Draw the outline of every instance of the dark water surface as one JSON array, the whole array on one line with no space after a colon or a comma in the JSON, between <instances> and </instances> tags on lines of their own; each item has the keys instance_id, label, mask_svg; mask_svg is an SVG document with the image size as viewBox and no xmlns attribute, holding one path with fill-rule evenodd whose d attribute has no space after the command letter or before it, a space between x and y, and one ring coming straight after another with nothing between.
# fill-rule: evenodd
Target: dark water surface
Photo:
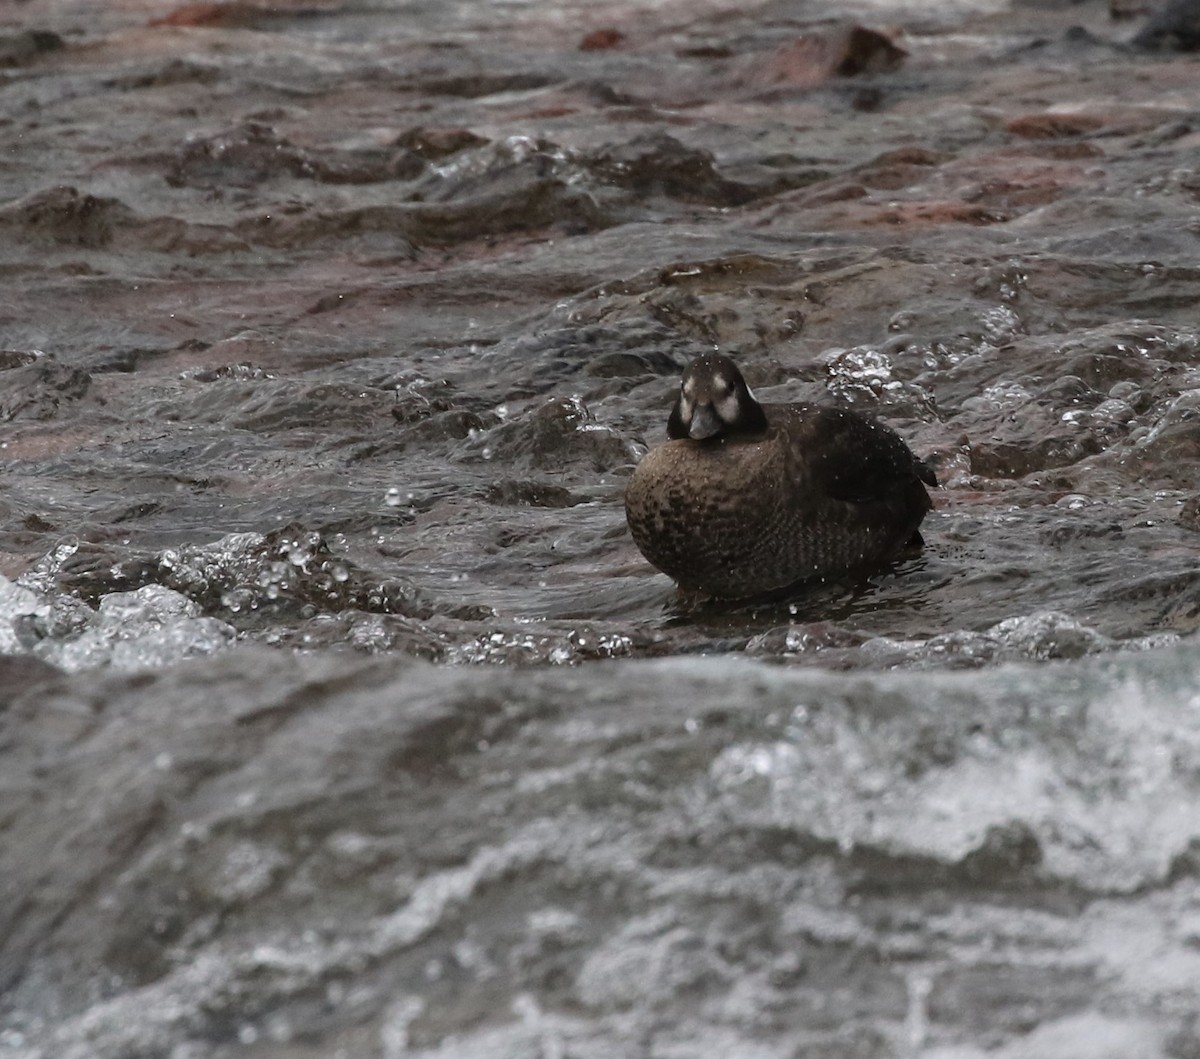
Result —
<instances>
[{"instance_id":1,"label":"dark water surface","mask_svg":"<svg viewBox=\"0 0 1200 1059\"><path fill-rule=\"evenodd\" d=\"M1200 64L1191 56L1128 46L1141 24L1110 21L1107 3L509 3L112 4L35 0L0 9L0 640L6 689L0 693L0 1057L424 1056L1185 1057L1200 1053L1200 698L1200 331ZM816 586L773 603L719 605L682 597L639 557L623 525L622 490L636 459L660 439L682 366L712 348L733 354L762 399L832 401L882 416L936 467L941 481L922 554L872 577Z\"/></svg>"}]
</instances>

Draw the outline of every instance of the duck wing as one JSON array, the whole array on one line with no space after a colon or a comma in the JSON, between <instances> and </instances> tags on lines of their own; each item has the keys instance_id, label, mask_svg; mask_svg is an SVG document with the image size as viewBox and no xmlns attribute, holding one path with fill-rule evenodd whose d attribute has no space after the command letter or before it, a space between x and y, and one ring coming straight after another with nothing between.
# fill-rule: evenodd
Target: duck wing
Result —
<instances>
[{"instance_id":1,"label":"duck wing","mask_svg":"<svg viewBox=\"0 0 1200 1059\"><path fill-rule=\"evenodd\" d=\"M807 474L812 486L834 499L856 503L886 500L920 482L936 487L937 479L931 468L915 455L903 439L885 424L851 411L812 405L787 405L786 421L777 424L785 431L802 474Z\"/></svg>"}]
</instances>

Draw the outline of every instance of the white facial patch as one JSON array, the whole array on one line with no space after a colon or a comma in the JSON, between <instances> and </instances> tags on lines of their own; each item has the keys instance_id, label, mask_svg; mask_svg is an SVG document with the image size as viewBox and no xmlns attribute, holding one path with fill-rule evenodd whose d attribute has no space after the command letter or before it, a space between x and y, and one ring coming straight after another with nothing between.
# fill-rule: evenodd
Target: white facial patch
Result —
<instances>
[{"instance_id":1,"label":"white facial patch","mask_svg":"<svg viewBox=\"0 0 1200 1059\"><path fill-rule=\"evenodd\" d=\"M714 407L717 415L723 423L732 424L737 422L740 416L740 408L736 393L730 392L715 402Z\"/></svg>"}]
</instances>

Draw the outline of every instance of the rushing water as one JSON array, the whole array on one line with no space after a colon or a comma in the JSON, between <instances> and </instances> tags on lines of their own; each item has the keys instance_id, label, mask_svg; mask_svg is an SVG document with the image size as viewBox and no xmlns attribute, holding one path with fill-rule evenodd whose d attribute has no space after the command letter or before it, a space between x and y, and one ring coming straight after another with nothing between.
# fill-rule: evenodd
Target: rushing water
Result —
<instances>
[{"instance_id":1,"label":"rushing water","mask_svg":"<svg viewBox=\"0 0 1200 1059\"><path fill-rule=\"evenodd\" d=\"M349 4L109 5L33 0L0 13L0 452L0 663L0 1054L25 1057L424 1056L1052 1057L1189 1056L1200 1050L1196 625L1200 620L1199 78L1191 56L1127 46L1142 24L1110 21L1106 4L882 3L830 4ZM829 582L768 603L718 604L682 597L639 557L623 525L622 486L640 455L659 441L682 366L712 348L735 356L760 399L831 401L884 417L938 470L924 552L874 576Z\"/></svg>"}]
</instances>

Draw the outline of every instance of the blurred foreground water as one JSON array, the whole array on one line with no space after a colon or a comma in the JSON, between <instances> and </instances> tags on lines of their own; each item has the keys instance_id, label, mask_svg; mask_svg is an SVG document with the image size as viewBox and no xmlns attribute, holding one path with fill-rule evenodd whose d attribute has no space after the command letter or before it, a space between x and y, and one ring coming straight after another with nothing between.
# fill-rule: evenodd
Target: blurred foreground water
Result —
<instances>
[{"instance_id":1,"label":"blurred foreground water","mask_svg":"<svg viewBox=\"0 0 1200 1059\"><path fill-rule=\"evenodd\" d=\"M1200 726L1200 334L1196 329L1200 81L1183 22L1113 21L1106 3L681 3L193 4L31 0L0 12L0 656L0 1056L202 1059L230 1056L745 1057L1172 1057L1200 1055ZM919 558L769 603L720 605L682 597L638 556L623 525L622 487L639 455L660 441L681 367L714 347L735 356L760 398L841 402L887 419L943 480Z\"/></svg>"},{"instance_id":2,"label":"blurred foreground water","mask_svg":"<svg viewBox=\"0 0 1200 1059\"><path fill-rule=\"evenodd\" d=\"M622 662L565 669L438 667L415 661L241 650L148 675L53 679L11 701L6 713L3 955L7 1050L23 1056L398 1055L489 1056L730 1055L1184 1056L1199 1048L1200 866L1200 664L1189 647L1040 667L1005 665L970 674L832 674L725 658Z\"/></svg>"}]
</instances>

